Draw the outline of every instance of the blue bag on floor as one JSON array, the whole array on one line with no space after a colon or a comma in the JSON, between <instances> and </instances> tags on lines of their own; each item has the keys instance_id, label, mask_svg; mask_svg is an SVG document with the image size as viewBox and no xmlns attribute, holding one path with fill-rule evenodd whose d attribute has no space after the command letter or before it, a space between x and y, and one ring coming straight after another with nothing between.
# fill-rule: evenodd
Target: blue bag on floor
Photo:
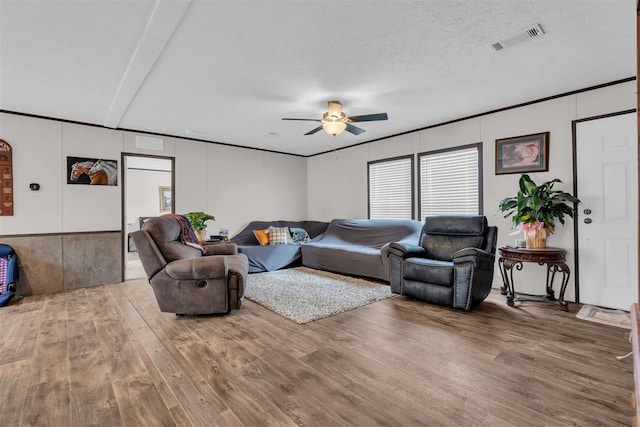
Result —
<instances>
[{"instance_id":1,"label":"blue bag on floor","mask_svg":"<svg viewBox=\"0 0 640 427\"><path fill-rule=\"evenodd\" d=\"M7 305L15 295L16 289L16 284L19 274L18 267L17 256L14 250L11 246L0 244L0 307Z\"/></svg>"}]
</instances>

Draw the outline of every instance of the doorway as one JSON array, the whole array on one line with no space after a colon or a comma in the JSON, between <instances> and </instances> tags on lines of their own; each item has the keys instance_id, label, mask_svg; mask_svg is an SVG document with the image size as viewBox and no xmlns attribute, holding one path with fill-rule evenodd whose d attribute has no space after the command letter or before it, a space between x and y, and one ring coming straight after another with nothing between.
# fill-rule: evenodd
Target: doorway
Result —
<instances>
[{"instance_id":1,"label":"doorway","mask_svg":"<svg viewBox=\"0 0 640 427\"><path fill-rule=\"evenodd\" d=\"M122 158L123 171L122 222L124 249L123 280L146 278L135 247L129 235L133 231L139 230L147 218L175 212L175 203L174 190L175 182L174 169L175 158L169 157L123 153Z\"/></svg>"},{"instance_id":2,"label":"doorway","mask_svg":"<svg viewBox=\"0 0 640 427\"><path fill-rule=\"evenodd\" d=\"M578 215L576 220L577 254L576 296L580 303L616 309L629 310L632 303L638 300L637 280L638 276L637 258L638 225L637 117L634 111L574 122L576 190L577 197L583 202L578 206Z\"/></svg>"}]
</instances>

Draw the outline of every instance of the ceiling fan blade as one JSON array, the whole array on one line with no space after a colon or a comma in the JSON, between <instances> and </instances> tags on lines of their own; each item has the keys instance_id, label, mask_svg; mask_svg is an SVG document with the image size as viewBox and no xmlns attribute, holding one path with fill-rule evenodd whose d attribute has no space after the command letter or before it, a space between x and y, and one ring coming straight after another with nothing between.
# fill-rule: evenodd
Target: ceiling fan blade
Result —
<instances>
[{"instance_id":1,"label":"ceiling fan blade","mask_svg":"<svg viewBox=\"0 0 640 427\"><path fill-rule=\"evenodd\" d=\"M310 119L292 118L282 118L282 120L302 121L308 121L321 122L321 120L317 119Z\"/></svg>"},{"instance_id":2,"label":"ceiling fan blade","mask_svg":"<svg viewBox=\"0 0 640 427\"><path fill-rule=\"evenodd\" d=\"M347 126L345 130L355 135L359 135L365 132L365 130L363 129L350 124L347 124Z\"/></svg>"},{"instance_id":3,"label":"ceiling fan blade","mask_svg":"<svg viewBox=\"0 0 640 427\"><path fill-rule=\"evenodd\" d=\"M376 113L378 114L373 114L354 116L350 116L349 119L353 122L374 121L386 120L389 118L388 117L387 113Z\"/></svg>"},{"instance_id":4,"label":"ceiling fan blade","mask_svg":"<svg viewBox=\"0 0 640 427\"><path fill-rule=\"evenodd\" d=\"M306 137L306 135L310 135L314 134L323 129L323 127L322 126L318 126L318 127L304 134Z\"/></svg>"}]
</instances>

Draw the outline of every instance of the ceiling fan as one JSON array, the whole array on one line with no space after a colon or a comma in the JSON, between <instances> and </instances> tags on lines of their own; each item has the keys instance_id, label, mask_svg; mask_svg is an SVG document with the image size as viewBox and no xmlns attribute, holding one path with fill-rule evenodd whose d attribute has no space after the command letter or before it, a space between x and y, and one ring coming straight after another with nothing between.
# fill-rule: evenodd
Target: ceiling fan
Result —
<instances>
[{"instance_id":1,"label":"ceiling fan","mask_svg":"<svg viewBox=\"0 0 640 427\"><path fill-rule=\"evenodd\" d=\"M304 135L311 135L323 129L332 136L340 135L345 130L355 135L359 135L366 130L350 124L353 122L376 121L385 120L389 119L387 113L383 113L353 116L346 116L342 109L342 102L333 100L328 102L328 111L324 113L322 119L311 119L285 118L281 120L312 121L322 124Z\"/></svg>"}]
</instances>

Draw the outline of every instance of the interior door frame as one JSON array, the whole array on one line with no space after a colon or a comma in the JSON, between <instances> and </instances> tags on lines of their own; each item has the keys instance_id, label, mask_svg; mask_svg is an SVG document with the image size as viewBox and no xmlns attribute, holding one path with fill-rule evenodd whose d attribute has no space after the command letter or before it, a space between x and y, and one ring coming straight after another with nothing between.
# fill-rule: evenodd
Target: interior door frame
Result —
<instances>
[{"instance_id":1,"label":"interior door frame","mask_svg":"<svg viewBox=\"0 0 640 427\"><path fill-rule=\"evenodd\" d=\"M170 160L171 164L171 188L172 192L171 205L171 213L175 213L175 157L169 156L146 154L126 152L121 152L121 181L122 185L121 190L121 227L123 239L123 243L121 247L123 254L121 269L121 282L125 281L125 276L127 257L124 244L127 240L126 207L126 192L127 190L125 157L134 157L153 158Z\"/></svg>"},{"instance_id":2,"label":"interior door frame","mask_svg":"<svg viewBox=\"0 0 640 427\"><path fill-rule=\"evenodd\" d=\"M617 112L595 116L574 120L572 122L572 151L573 173L573 193L574 197L578 197L577 155L577 124L583 122L591 121L611 117L628 114L636 113L637 109L630 109ZM580 280L578 230L578 222L579 212L576 205L574 205L575 211L575 215L573 223L574 229L574 288L575 302L579 303L580 301L579 284ZM640 193L640 188L638 190Z\"/></svg>"}]
</instances>

